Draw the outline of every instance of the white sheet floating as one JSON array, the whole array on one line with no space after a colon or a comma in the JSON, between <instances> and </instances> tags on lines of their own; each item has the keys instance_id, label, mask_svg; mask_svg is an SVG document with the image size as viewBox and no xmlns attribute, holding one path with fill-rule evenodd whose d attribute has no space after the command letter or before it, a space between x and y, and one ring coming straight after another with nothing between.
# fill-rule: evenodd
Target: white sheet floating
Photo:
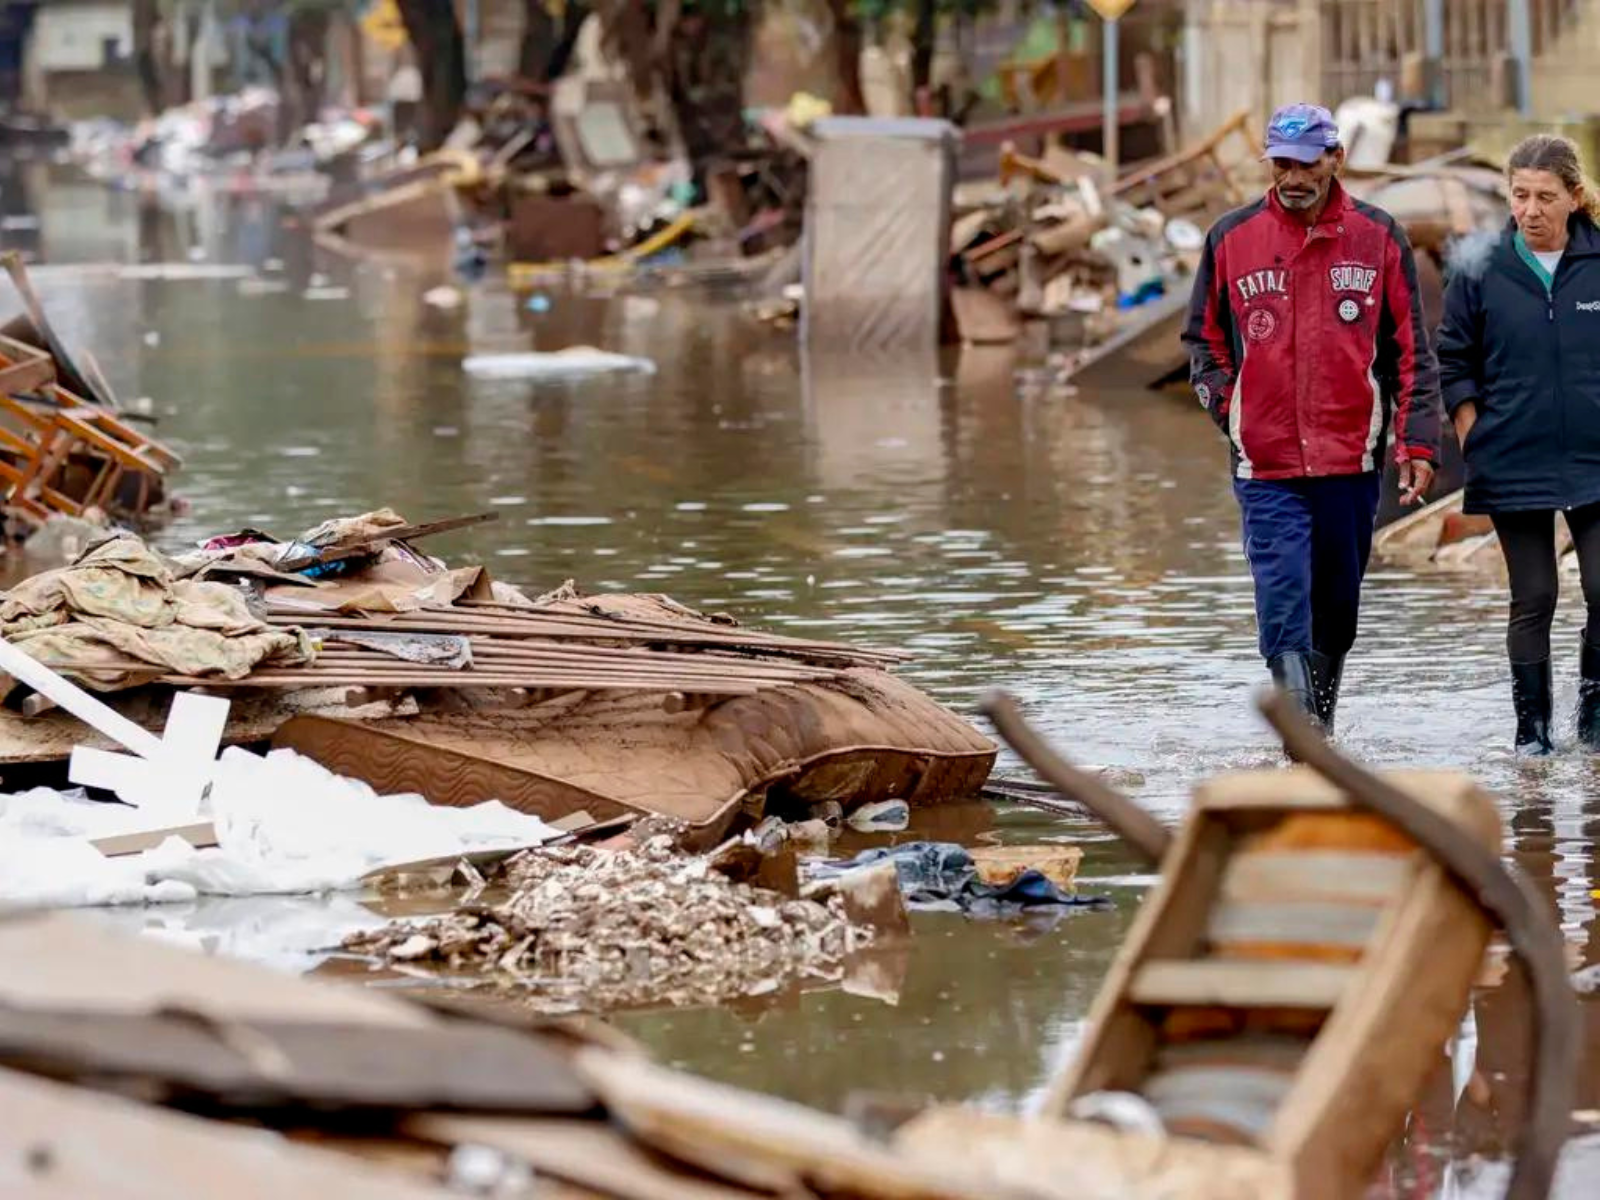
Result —
<instances>
[{"instance_id":1,"label":"white sheet floating","mask_svg":"<svg viewBox=\"0 0 1600 1200\"><path fill-rule=\"evenodd\" d=\"M586 346L575 346L553 352L528 352L472 355L463 360L463 370L469 375L494 379L565 377L609 373L632 373L655 374L656 364L650 359L613 353Z\"/></svg>"},{"instance_id":2,"label":"white sheet floating","mask_svg":"<svg viewBox=\"0 0 1600 1200\"><path fill-rule=\"evenodd\" d=\"M109 859L91 841L147 827L149 817L126 805L91 801L81 792L58 793L46 788L0 797L0 906L71 907L189 901L200 895L237 896L314 893L354 888L368 871L414 860L538 844L560 835L552 826L493 801L468 808L433 807L420 795L380 796L365 784L336 775L290 750L277 750L264 757L231 747L218 760L210 794L200 817L214 823L217 846L200 850L175 836L142 853Z\"/></svg>"}]
</instances>

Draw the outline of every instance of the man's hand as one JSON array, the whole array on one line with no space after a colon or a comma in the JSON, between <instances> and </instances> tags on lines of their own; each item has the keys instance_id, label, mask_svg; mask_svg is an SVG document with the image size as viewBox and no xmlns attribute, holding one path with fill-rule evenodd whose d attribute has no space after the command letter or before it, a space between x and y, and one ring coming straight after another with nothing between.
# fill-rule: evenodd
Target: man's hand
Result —
<instances>
[{"instance_id":1,"label":"man's hand","mask_svg":"<svg viewBox=\"0 0 1600 1200\"><path fill-rule=\"evenodd\" d=\"M1431 485L1435 474L1435 468L1429 461L1421 459L1409 459L1399 464L1398 477L1400 489L1400 503L1404 506L1420 502Z\"/></svg>"}]
</instances>

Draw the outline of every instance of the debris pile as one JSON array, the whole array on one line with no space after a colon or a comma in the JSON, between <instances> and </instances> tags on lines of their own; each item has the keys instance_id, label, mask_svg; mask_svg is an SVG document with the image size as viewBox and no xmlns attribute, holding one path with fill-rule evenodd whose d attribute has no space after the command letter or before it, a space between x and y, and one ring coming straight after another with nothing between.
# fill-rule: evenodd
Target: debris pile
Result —
<instances>
[{"instance_id":1,"label":"debris pile","mask_svg":"<svg viewBox=\"0 0 1600 1200\"><path fill-rule=\"evenodd\" d=\"M1204 229L1219 212L1246 199L1260 149L1244 115L1240 113L1191 150L1107 180L1101 160L1051 146L1039 159L1020 154L1010 144L1001 149L999 182L957 189L951 240L952 306L959 336L967 343L1008 342L1019 336L1021 319L1078 318L1090 342L1104 340L1144 315L1131 315L1163 296L1185 294L1204 242Z\"/></svg>"},{"instance_id":2,"label":"debris pile","mask_svg":"<svg viewBox=\"0 0 1600 1200\"><path fill-rule=\"evenodd\" d=\"M377 134L379 123L374 112L356 109L327 109L295 134L288 147L281 149L285 115L276 90L252 85L232 94L214 96L174 106L132 125L100 118L71 127L70 155L91 177L122 188L160 187L167 180L186 181L202 177L235 191L325 190L328 180L314 171Z\"/></svg>"},{"instance_id":3,"label":"debris pile","mask_svg":"<svg viewBox=\"0 0 1600 1200\"><path fill-rule=\"evenodd\" d=\"M465 907L453 915L353 935L345 949L372 954L391 964L489 972L513 984L527 987L537 1005L558 1012L655 1004L692 1005L770 993L803 978L838 979L846 955L871 941L872 930L848 923L843 900L797 900L730 880L714 870L706 857L680 857L668 835L648 838L638 849L609 851L583 847L544 849L519 856L507 866L511 897L495 905Z\"/></svg>"}]
</instances>

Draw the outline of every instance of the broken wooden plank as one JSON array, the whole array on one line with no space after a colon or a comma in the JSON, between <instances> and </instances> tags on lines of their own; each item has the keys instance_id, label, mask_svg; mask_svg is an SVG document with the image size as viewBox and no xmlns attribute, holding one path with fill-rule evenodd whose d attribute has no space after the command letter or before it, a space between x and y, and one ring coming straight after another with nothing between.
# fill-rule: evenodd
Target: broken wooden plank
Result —
<instances>
[{"instance_id":1,"label":"broken wooden plank","mask_svg":"<svg viewBox=\"0 0 1600 1200\"><path fill-rule=\"evenodd\" d=\"M620 1200L750 1200L750 1191L697 1176L649 1153L616 1128L600 1122L542 1120L535 1121L425 1114L407 1118L402 1127L408 1136L449 1145L485 1145L530 1165L541 1177L560 1179Z\"/></svg>"},{"instance_id":2,"label":"broken wooden plank","mask_svg":"<svg viewBox=\"0 0 1600 1200\"><path fill-rule=\"evenodd\" d=\"M1274 1007L1332 1009L1357 973L1354 966L1319 962L1219 960L1212 959L1149 962L1137 970L1130 983L1128 993L1133 1003L1164 1006L1201 1006Z\"/></svg>"},{"instance_id":3,"label":"broken wooden plank","mask_svg":"<svg viewBox=\"0 0 1600 1200\"><path fill-rule=\"evenodd\" d=\"M120 857L140 853L158 846L170 837L180 837L198 850L218 845L217 833L213 822L204 821L94 839L91 844L106 857Z\"/></svg>"},{"instance_id":4,"label":"broken wooden plank","mask_svg":"<svg viewBox=\"0 0 1600 1200\"><path fill-rule=\"evenodd\" d=\"M350 1157L289 1142L276 1134L203 1119L0 1069L0 1106L8 1115L0 1130L0 1183L7 1195L30 1200L146 1200L153 1196L227 1196L232 1200L279 1200L287 1196L336 1196L344 1200L447 1200L461 1193Z\"/></svg>"}]
</instances>

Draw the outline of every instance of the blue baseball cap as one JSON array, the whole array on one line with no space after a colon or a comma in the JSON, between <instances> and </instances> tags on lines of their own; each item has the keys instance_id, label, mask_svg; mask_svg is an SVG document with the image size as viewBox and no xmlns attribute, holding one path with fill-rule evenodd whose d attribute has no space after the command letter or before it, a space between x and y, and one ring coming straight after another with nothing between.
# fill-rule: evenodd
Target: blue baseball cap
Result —
<instances>
[{"instance_id":1,"label":"blue baseball cap","mask_svg":"<svg viewBox=\"0 0 1600 1200\"><path fill-rule=\"evenodd\" d=\"M1267 127L1265 159L1287 158L1303 163L1315 163L1325 152L1340 147L1339 132L1331 112L1323 107L1302 102L1280 107L1273 115Z\"/></svg>"}]
</instances>

